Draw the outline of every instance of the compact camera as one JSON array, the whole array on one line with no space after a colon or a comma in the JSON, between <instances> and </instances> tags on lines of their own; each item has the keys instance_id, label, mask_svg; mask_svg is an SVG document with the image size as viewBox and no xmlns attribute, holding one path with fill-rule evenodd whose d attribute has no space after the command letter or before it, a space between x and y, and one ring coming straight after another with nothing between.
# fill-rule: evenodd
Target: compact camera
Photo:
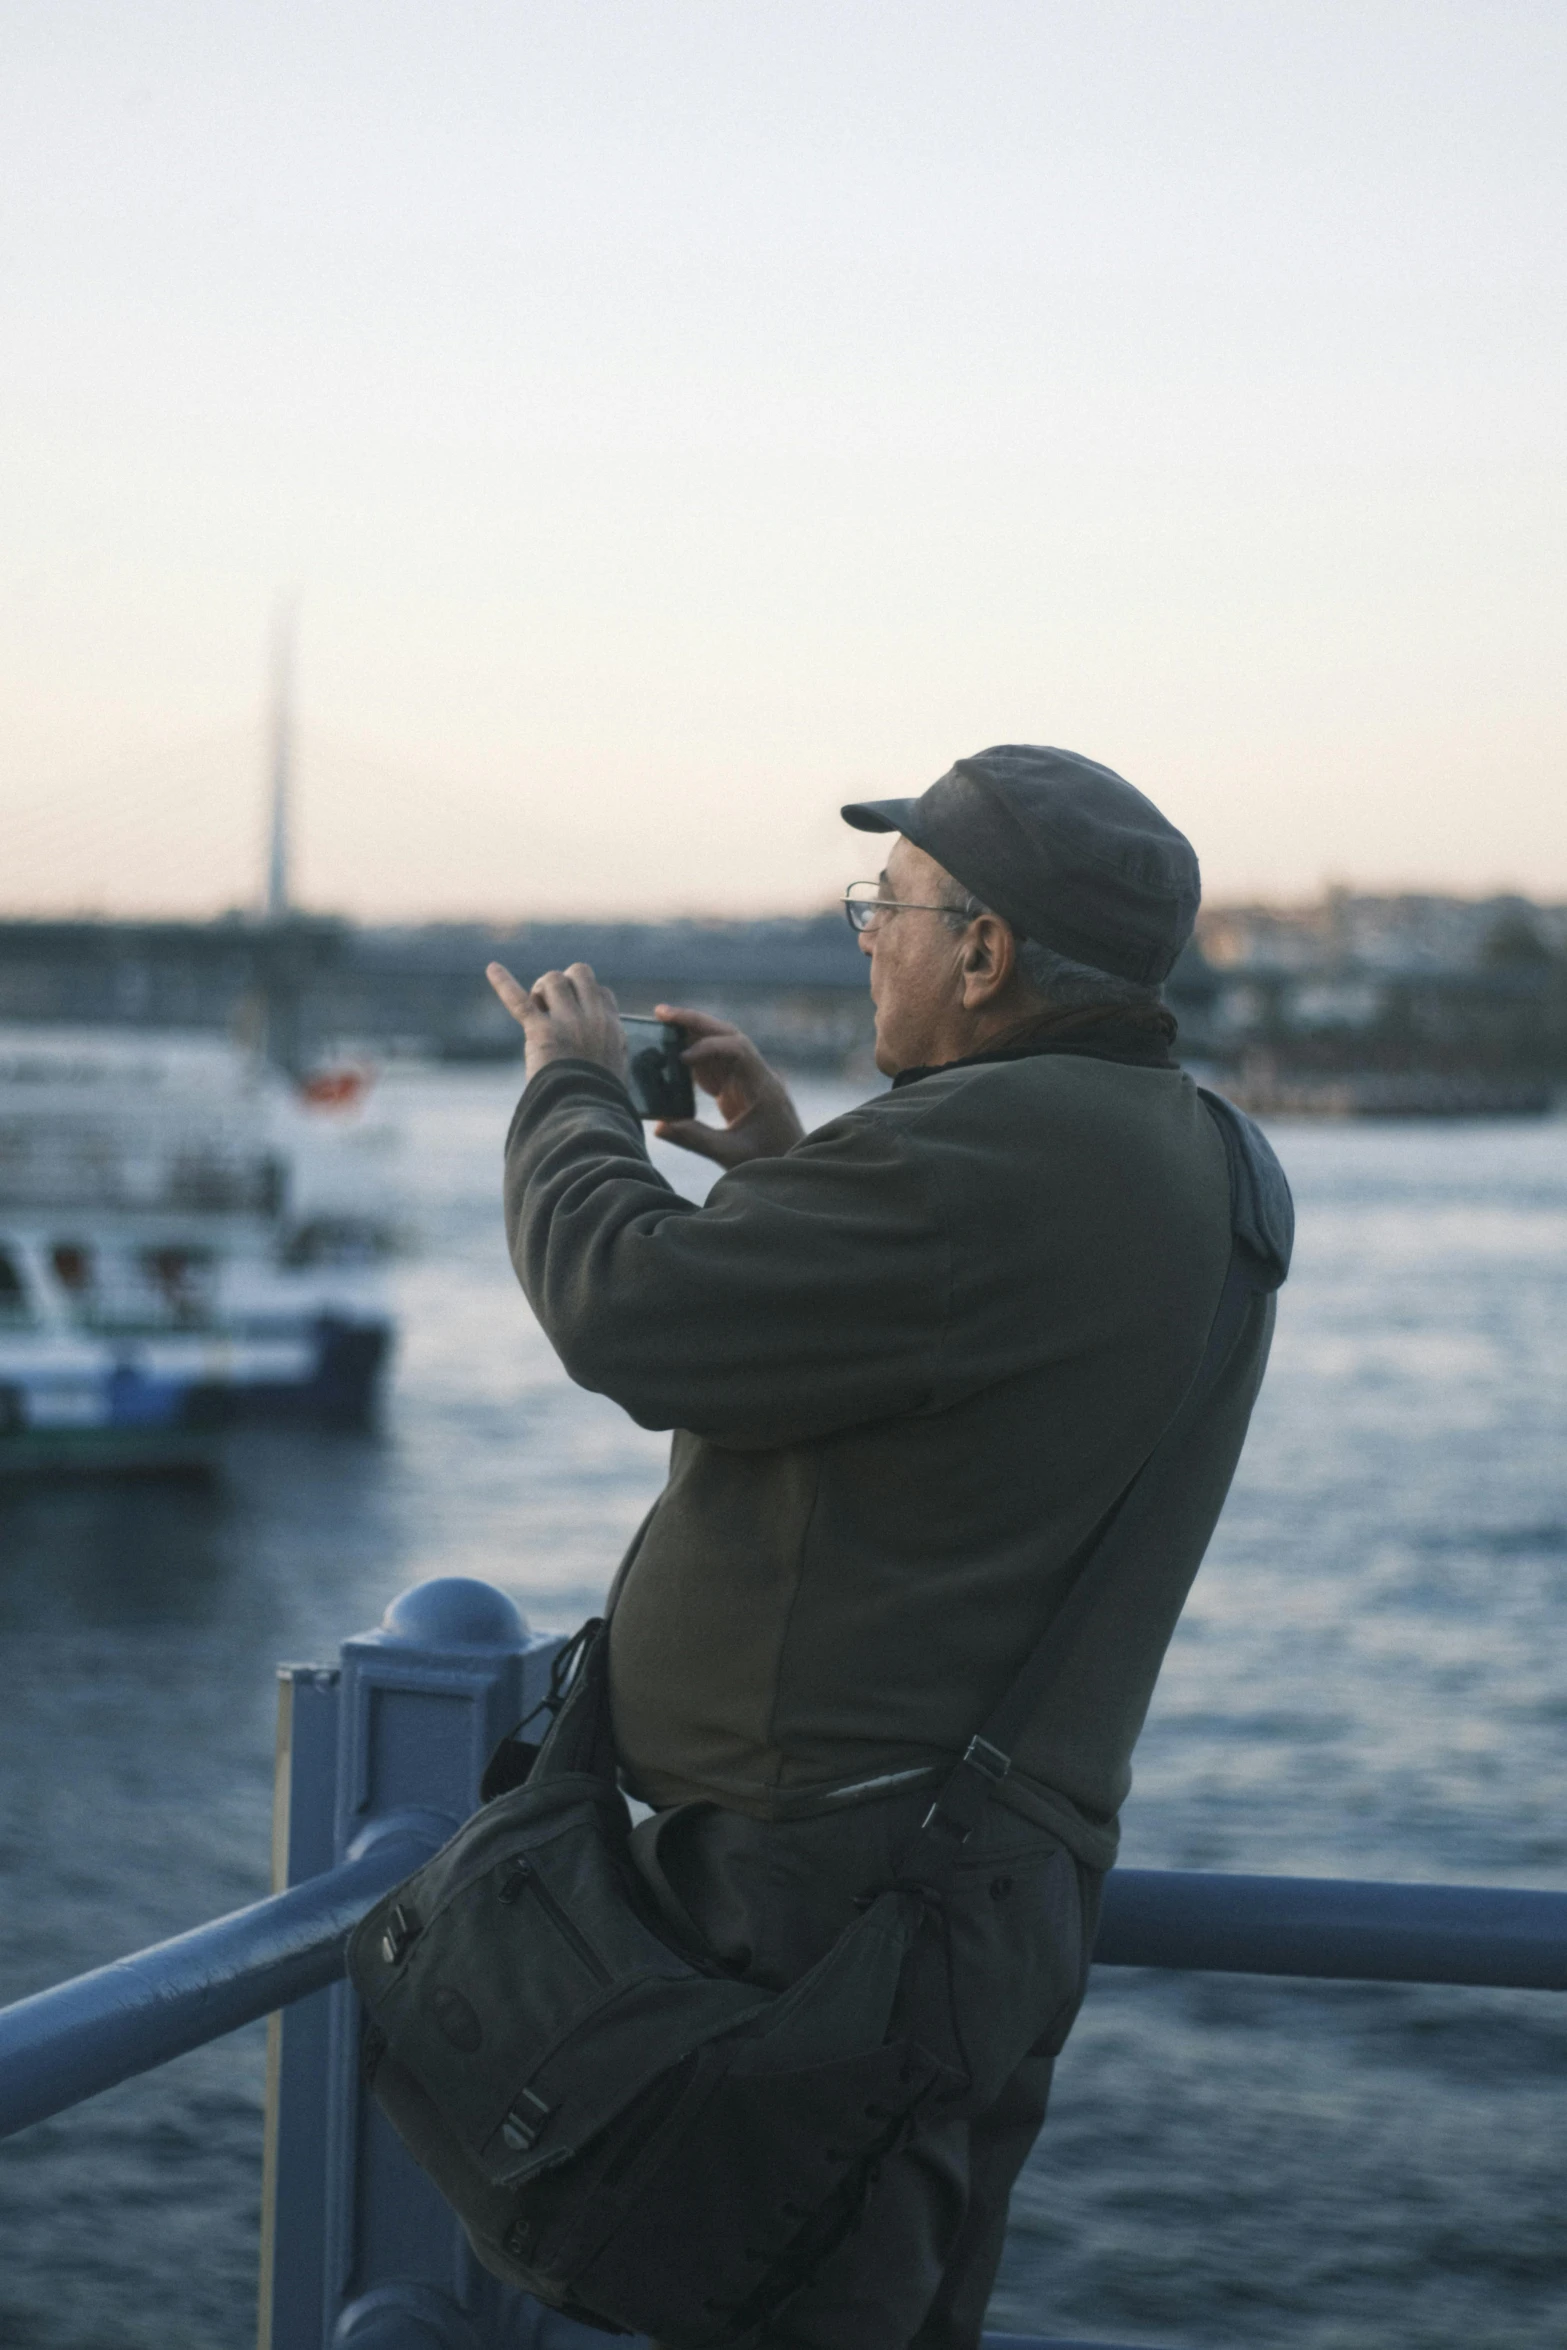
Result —
<instances>
[{"instance_id":1,"label":"compact camera","mask_svg":"<svg viewBox=\"0 0 1567 2350\"><path fill-rule=\"evenodd\" d=\"M679 1026L648 1017L620 1015L628 1050L627 1084L635 1109L642 1118L652 1120L689 1119L697 1114L692 1073L680 1057L690 1038Z\"/></svg>"}]
</instances>

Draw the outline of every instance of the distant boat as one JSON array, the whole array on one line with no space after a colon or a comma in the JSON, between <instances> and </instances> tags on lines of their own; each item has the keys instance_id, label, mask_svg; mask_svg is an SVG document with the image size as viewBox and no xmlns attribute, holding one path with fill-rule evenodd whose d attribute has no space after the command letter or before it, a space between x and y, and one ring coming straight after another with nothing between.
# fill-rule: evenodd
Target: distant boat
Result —
<instances>
[{"instance_id":1,"label":"distant boat","mask_svg":"<svg viewBox=\"0 0 1567 2350\"><path fill-rule=\"evenodd\" d=\"M201 1468L211 1460L222 1428L254 1419L348 1429L369 1421L392 1340L380 1269L393 1237L374 1173L376 1132L358 1106L363 1077L347 1071L302 1089L239 1048L206 1038L127 1032L0 1028L0 1470Z\"/></svg>"}]
</instances>

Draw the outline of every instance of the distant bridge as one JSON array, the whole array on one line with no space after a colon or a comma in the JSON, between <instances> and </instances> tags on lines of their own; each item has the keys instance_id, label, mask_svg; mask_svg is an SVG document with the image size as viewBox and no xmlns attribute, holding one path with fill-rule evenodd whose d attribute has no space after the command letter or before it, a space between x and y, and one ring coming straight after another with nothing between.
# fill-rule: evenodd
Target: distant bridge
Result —
<instances>
[{"instance_id":1,"label":"distant bridge","mask_svg":"<svg viewBox=\"0 0 1567 2350\"><path fill-rule=\"evenodd\" d=\"M334 1050L411 1051L455 1059L516 1056L521 1038L484 981L485 964L498 957L527 982L543 970L586 958L631 1010L689 997L753 1021L761 1042L796 1059L841 1063L870 1037L864 960L841 917L830 914L749 922L537 923L510 928L450 924L398 929L360 928L341 919L294 914L274 923L232 916L209 922L0 921L0 1021L211 1030L249 1036L286 1067L300 1068Z\"/></svg>"},{"instance_id":2,"label":"distant bridge","mask_svg":"<svg viewBox=\"0 0 1567 2350\"><path fill-rule=\"evenodd\" d=\"M741 921L458 923L363 928L340 918L291 913L270 922L234 914L212 921L0 920L0 1021L209 1030L248 1038L296 1072L335 1054L422 1055L453 1060L516 1059L522 1040L483 978L486 963L498 957L526 983L548 968L587 959L629 1010L647 1011L659 1000L694 1003L739 1020L770 1056L788 1064L838 1069L868 1063L872 1028L864 958L839 912ZM1567 1074L1567 962L1548 955L1528 961L1396 970L1345 959L1285 970L1264 958L1213 968L1192 945L1165 987L1180 1022L1183 1053L1245 1070L1261 1110L1313 1106L1290 1091L1338 1079L1424 1077L1458 1089L1449 1107L1504 1108L1484 1087L1557 1086ZM1351 1106L1391 1115L1410 1105L1378 1095ZM1416 1086L1420 1104L1441 1109L1446 1099Z\"/></svg>"}]
</instances>

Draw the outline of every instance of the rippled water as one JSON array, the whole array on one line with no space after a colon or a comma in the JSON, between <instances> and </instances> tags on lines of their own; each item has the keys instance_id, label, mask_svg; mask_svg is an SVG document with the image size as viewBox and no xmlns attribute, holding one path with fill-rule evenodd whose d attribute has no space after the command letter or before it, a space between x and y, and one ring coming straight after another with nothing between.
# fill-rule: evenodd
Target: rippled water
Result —
<instances>
[{"instance_id":1,"label":"rippled water","mask_svg":"<svg viewBox=\"0 0 1567 2350\"><path fill-rule=\"evenodd\" d=\"M1280 1128L1301 1211L1300 1251L1251 1445L1141 1745L1124 1857L1138 1863L1567 1886L1567 1127ZM568 1625L589 1609L660 1478L665 1444L565 1383L514 1285L498 1239L497 1158L513 1090L505 1075L453 1072L391 1081L425 1245L395 1276L404 1337L384 1432L373 1441L246 1440L216 1491L62 1488L0 1498L0 1867L0 1997L14 1997L255 1896L266 1876L274 1661L327 1656L405 1583L433 1573L479 1573L511 1588L534 1622ZM1056 2110L1018 2194L996 2325L1204 2350L1398 2350L1552 2344L1567 2337L1566 2004L1549 1996L1102 1972L1059 2071ZM0 2343L10 2350L247 2350L253 2339L262 2070L259 2026L0 2146ZM805 1106L818 1119L844 1097L817 1087ZM682 1185L699 1193L704 1170L677 1160Z\"/></svg>"}]
</instances>

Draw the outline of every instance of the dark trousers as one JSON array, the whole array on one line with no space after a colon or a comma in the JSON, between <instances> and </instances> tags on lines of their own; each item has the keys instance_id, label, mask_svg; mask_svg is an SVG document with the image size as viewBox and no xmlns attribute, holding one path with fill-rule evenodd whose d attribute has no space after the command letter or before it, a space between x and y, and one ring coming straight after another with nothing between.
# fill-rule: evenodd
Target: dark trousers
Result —
<instances>
[{"instance_id":1,"label":"dark trousers","mask_svg":"<svg viewBox=\"0 0 1567 2350\"><path fill-rule=\"evenodd\" d=\"M1042 1830L993 1801L963 1855L947 1896L945 1924L924 1927L907 1986L908 2026L969 2083L882 2164L859 2227L787 2307L758 2350L976 2350L1004 2238L1010 2190L1044 2119L1053 2064L1082 2000L1102 1881ZM751 1979L782 1989L815 1963L855 1913L856 1897L887 1885L931 1798L927 1790L794 1821L762 1823L708 1804L685 1804L641 1823L632 1840L639 1867L672 1923Z\"/></svg>"}]
</instances>

